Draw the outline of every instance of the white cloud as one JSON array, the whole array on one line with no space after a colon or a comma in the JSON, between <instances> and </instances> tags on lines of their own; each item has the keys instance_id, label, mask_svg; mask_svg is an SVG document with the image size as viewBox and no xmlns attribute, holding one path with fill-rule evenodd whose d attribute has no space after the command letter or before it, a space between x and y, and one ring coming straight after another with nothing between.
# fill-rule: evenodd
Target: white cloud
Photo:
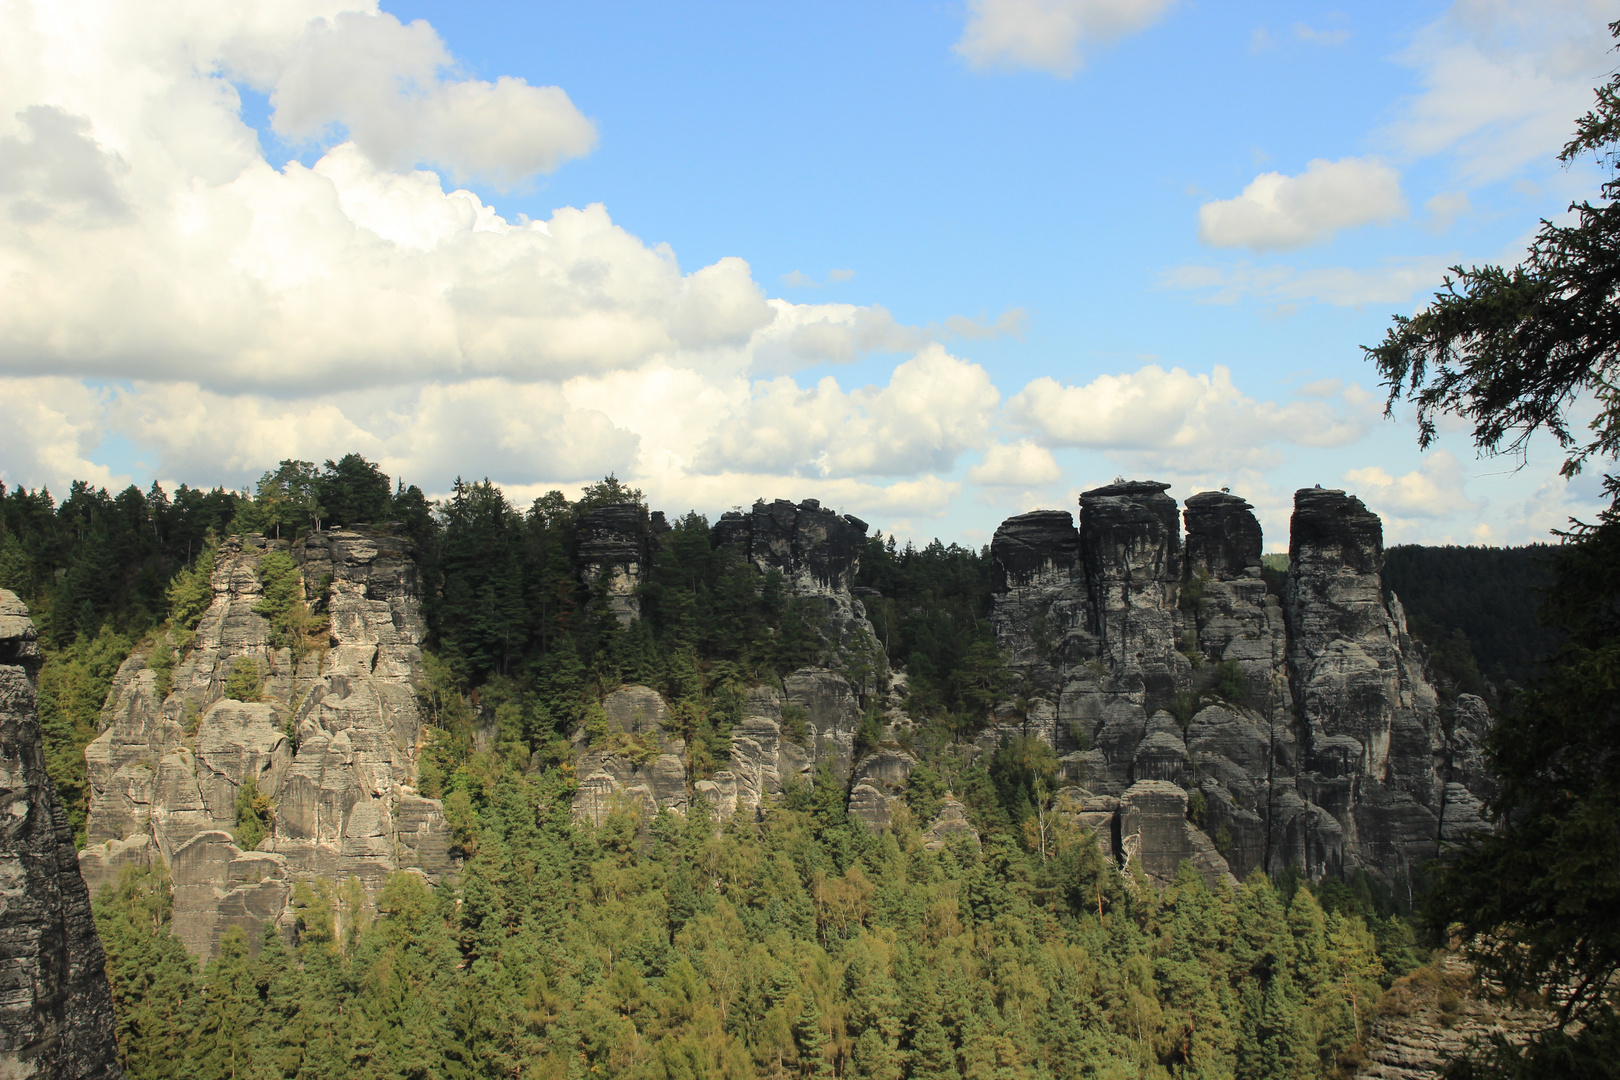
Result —
<instances>
[{"instance_id":1,"label":"white cloud","mask_svg":"<svg viewBox=\"0 0 1620 1080\"><path fill-rule=\"evenodd\" d=\"M1029 440L1022 440L1013 444L995 443L987 449L981 462L969 470L967 476L969 482L988 486L1034 488L1053 483L1062 478L1062 472L1050 450Z\"/></svg>"},{"instance_id":2,"label":"white cloud","mask_svg":"<svg viewBox=\"0 0 1620 1080\"><path fill-rule=\"evenodd\" d=\"M249 394L222 395L188 383L139 384L120 394L106 417L108 426L161 455L163 473L184 477L209 476L216 482L245 483L286 457L319 460L354 449L377 461L390 473L427 484L448 480L447 469L472 477L491 475L509 482L557 482L598 477L636 462L637 435L618 427L599 411L572 406L559 386L479 379L450 384L432 384L388 395L365 392L322 398L279 399Z\"/></svg>"},{"instance_id":3,"label":"white cloud","mask_svg":"<svg viewBox=\"0 0 1620 1080\"><path fill-rule=\"evenodd\" d=\"M1425 209L1429 215L1429 219L1425 226L1429 231L1439 234L1447 231L1456 220L1471 213L1473 209L1470 198L1465 192L1451 191L1437 194L1425 202Z\"/></svg>"},{"instance_id":4,"label":"white cloud","mask_svg":"<svg viewBox=\"0 0 1620 1080\"><path fill-rule=\"evenodd\" d=\"M1311 301L1346 307L1358 307L1368 304L1407 304L1419 293L1438 289L1447 268L1456 260L1445 256L1387 260L1383 267L1368 270L1340 266L1301 270L1286 266L1256 267L1243 262L1229 267L1186 265L1166 271L1161 280L1166 287L1204 292L1204 303L1232 304L1245 297L1282 304Z\"/></svg>"},{"instance_id":5,"label":"white cloud","mask_svg":"<svg viewBox=\"0 0 1620 1080\"><path fill-rule=\"evenodd\" d=\"M1103 43L1148 27L1164 13L1174 0L968 0L969 20L954 49L974 70L1031 68L1069 77L1081 66L1083 50L1094 43Z\"/></svg>"},{"instance_id":6,"label":"white cloud","mask_svg":"<svg viewBox=\"0 0 1620 1080\"><path fill-rule=\"evenodd\" d=\"M1229 368L1217 365L1207 375L1149 365L1131 373L1099 376L1084 386L1066 386L1049 377L1035 379L1007 403L1008 417L1029 427L1045 444L1105 450L1141 470L1172 469L1206 478L1243 468L1270 467L1282 460L1275 444L1314 447L1339 447L1358 440L1379 411L1368 395L1353 386L1328 396L1317 386L1313 397L1284 404L1253 399L1234 386ZM1187 462L1197 462L1196 470L1188 470Z\"/></svg>"},{"instance_id":7,"label":"white cloud","mask_svg":"<svg viewBox=\"0 0 1620 1080\"><path fill-rule=\"evenodd\" d=\"M1294 248L1328 239L1339 230L1375 222L1386 222L1405 215L1406 205L1395 170L1377 160L1348 157L1337 161L1310 160L1304 173L1293 177L1271 171L1258 176L1234 199L1207 202L1199 210L1199 241L1215 247L1246 247L1257 252Z\"/></svg>"},{"instance_id":8,"label":"white cloud","mask_svg":"<svg viewBox=\"0 0 1620 1080\"><path fill-rule=\"evenodd\" d=\"M1612 5L1596 0L1541 0L1535 3L1514 3L1507 0L1458 0L1446 14L1417 33L1404 58L1418 73L1424 89L1407 102L1398 119L1387 128L1384 135L1406 155L1453 154L1464 177L1476 184L1508 176L1526 164L1556 154L1570 134L1573 120L1592 105L1592 88L1610 70L1613 41L1605 27L1614 17Z\"/></svg>"},{"instance_id":9,"label":"white cloud","mask_svg":"<svg viewBox=\"0 0 1620 1080\"><path fill-rule=\"evenodd\" d=\"M556 160L563 144L522 87L442 80L443 46L424 22L402 27L389 16L328 10L337 5L205 6L174 0L169 6L103 9L87 2L8 6L7 33L0 33L0 276L0 372L178 379L217 389L401 385L466 376L545 380L636 366L663 352L709 353L726 365L775 314L739 258L684 274L667 247L651 248L616 226L600 206L556 211L547 222L506 221L468 190L445 191L436 174L380 167L447 124L462 141L437 154L459 169L516 175ZM277 89L278 116L301 132L325 79L354 139L332 147L313 167L272 168L264 159L227 75Z\"/></svg>"},{"instance_id":10,"label":"white cloud","mask_svg":"<svg viewBox=\"0 0 1620 1080\"><path fill-rule=\"evenodd\" d=\"M1028 322L1028 313L1024 308L1015 307L1006 310L992 322L982 317L976 319L960 315L948 316L943 326L949 333L967 339L988 339L1000 336L1022 337Z\"/></svg>"},{"instance_id":11,"label":"white cloud","mask_svg":"<svg viewBox=\"0 0 1620 1080\"><path fill-rule=\"evenodd\" d=\"M93 463L88 457L102 439L102 421L107 395L74 379L55 377L0 378L0 401L4 401L4 423L0 423L0 479L12 487L53 487L57 496L65 495L71 479L87 480L98 486L119 487L128 483L128 477L116 476L107 467Z\"/></svg>"},{"instance_id":12,"label":"white cloud","mask_svg":"<svg viewBox=\"0 0 1620 1080\"><path fill-rule=\"evenodd\" d=\"M740 415L719 427L697 455L694 468L704 472L739 470L821 476L903 476L925 470L948 470L962 452L983 445L1000 395L981 366L956 359L935 343L895 368L888 385L844 391L830 375L808 390L784 376L758 384Z\"/></svg>"},{"instance_id":13,"label":"white cloud","mask_svg":"<svg viewBox=\"0 0 1620 1080\"><path fill-rule=\"evenodd\" d=\"M1340 26L1319 29L1302 22L1296 22L1292 28L1295 37L1302 41L1325 46L1336 46L1348 40L1350 32L1347 28ZM1337 20L1342 21L1343 16L1339 16Z\"/></svg>"},{"instance_id":14,"label":"white cloud","mask_svg":"<svg viewBox=\"0 0 1620 1080\"><path fill-rule=\"evenodd\" d=\"M518 78L502 77L493 83L472 79L445 79L442 75L454 62L433 28L421 19L404 26L390 13L348 12L309 21L286 56L270 91L273 130L292 141L317 140L336 125L376 165L397 170L428 163L447 169L457 179L486 178L508 187L589 152L597 141L595 129L558 86L535 87Z\"/></svg>"},{"instance_id":15,"label":"white cloud","mask_svg":"<svg viewBox=\"0 0 1620 1080\"><path fill-rule=\"evenodd\" d=\"M1397 477L1378 466L1350 470L1344 474L1344 480L1354 488L1373 511L1387 517L1436 519L1449 517L1460 512L1478 509L1480 504L1467 497L1461 464L1455 456L1445 450L1437 450L1426 455L1418 469Z\"/></svg>"}]
</instances>

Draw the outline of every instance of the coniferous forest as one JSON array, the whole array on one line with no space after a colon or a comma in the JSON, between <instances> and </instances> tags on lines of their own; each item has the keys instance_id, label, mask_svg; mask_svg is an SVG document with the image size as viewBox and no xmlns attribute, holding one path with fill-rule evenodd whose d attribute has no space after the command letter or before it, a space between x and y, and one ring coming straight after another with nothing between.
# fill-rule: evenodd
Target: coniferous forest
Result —
<instances>
[{"instance_id":1,"label":"coniferous forest","mask_svg":"<svg viewBox=\"0 0 1620 1080\"><path fill-rule=\"evenodd\" d=\"M606 692L632 682L660 690L695 762L723 760L746 689L823 658L807 612L778 580L710 542L710 523L699 513L649 525L656 551L641 591L642 617L623 629L570 570L582 510L641 497L610 476L572 503L556 491L518 509L490 482L461 483L437 505L354 454L322 467L286 461L251 492L130 489L115 496L78 483L59 506L46 491L0 490L0 583L28 601L41 632L40 712L51 775L81 837L87 798L83 753L119 662L163 631L193 627L208 601L215 546L233 531L285 536L357 522L399 521L414 541L431 638L418 695L433 726L421 759L421 792L443 800L461 871L435 889L410 872L395 875L369 911L351 886L299 884L293 941L271 928L256 942L234 930L204 969L169 931L170 891L163 870L128 870L94 900L119 1018L120 1054L130 1077L847 1077L934 1080L1165 1076L1288 1078L1350 1075L1383 990L1428 956L1407 908L1367 877L1316 886L1255 874L1237 892L1213 891L1190 866L1166 889L1119 869L1087 828L1034 829L1035 791L1057 766L1042 746L1007 745L990 757L961 752L1009 680L989 628L989 552L869 538L857 579L888 664L908 672L906 712L920 721L911 748L921 761L891 832L875 834L845 810L848 793L829 771L788 788L759 823L738 814L720 827L698 802L686 817L619 810L594 829L572 820L573 764L568 737ZM981 841L925 845L922 830L948 789L963 803ZM1523 558L1472 565L1475 582L1503 567L1502 593L1524 588ZM1476 654L1490 664L1492 608L1464 623ZM1408 610L1456 629L1415 589ZM286 609L267 579L265 616L278 628Z\"/></svg>"}]
</instances>

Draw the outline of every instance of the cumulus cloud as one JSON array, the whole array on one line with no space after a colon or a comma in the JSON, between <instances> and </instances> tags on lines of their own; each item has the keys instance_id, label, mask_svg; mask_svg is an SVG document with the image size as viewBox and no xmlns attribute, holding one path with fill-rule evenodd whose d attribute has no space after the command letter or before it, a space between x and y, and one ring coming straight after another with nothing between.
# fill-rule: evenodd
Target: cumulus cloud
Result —
<instances>
[{"instance_id":1,"label":"cumulus cloud","mask_svg":"<svg viewBox=\"0 0 1620 1080\"><path fill-rule=\"evenodd\" d=\"M453 170L517 178L584 147L567 123L545 119L539 88L458 81L442 75L449 58L431 27L331 4L95 9L69 3L14 6L0 48L8 115L0 117L0 310L0 371L179 380L217 389L277 390L291 384L381 386L469 376L550 380L640 365L662 352L735 353L776 316L744 261L732 258L686 273L666 247L650 247L614 224L602 206L557 210L548 221L508 221L468 190L447 190L436 172L400 170L414 158L442 158ZM341 137L313 166L270 167L246 123L231 78L271 88L279 124L289 133L324 133L335 109Z\"/></svg>"},{"instance_id":2,"label":"cumulus cloud","mask_svg":"<svg viewBox=\"0 0 1620 1080\"><path fill-rule=\"evenodd\" d=\"M99 486L120 487L128 477L116 476L107 467L93 463L88 457L100 442L107 395L74 379L55 377L0 378L0 400L5 402L5 420L0 426L0 480L13 487L53 486L59 496L66 494L66 484L72 479L85 479Z\"/></svg>"},{"instance_id":3,"label":"cumulus cloud","mask_svg":"<svg viewBox=\"0 0 1620 1080\"><path fill-rule=\"evenodd\" d=\"M992 322L982 317L976 319L960 315L949 316L944 323L945 329L951 334L970 340L986 339L1002 336L1022 336L1028 324L1028 313L1024 308L1014 307L1006 310Z\"/></svg>"},{"instance_id":4,"label":"cumulus cloud","mask_svg":"<svg viewBox=\"0 0 1620 1080\"><path fill-rule=\"evenodd\" d=\"M1094 43L1100 44L1143 29L1156 22L1174 0L969 0L969 18L963 34L953 49L975 70L1030 68L1066 77L1073 74L1082 64L1082 52Z\"/></svg>"},{"instance_id":5,"label":"cumulus cloud","mask_svg":"<svg viewBox=\"0 0 1620 1080\"><path fill-rule=\"evenodd\" d=\"M1362 437L1379 410L1368 394L1353 385L1330 395L1320 393L1284 404L1251 398L1234 386L1229 368L1217 365L1207 375L1149 365L1131 373L1099 376L1084 386L1066 386L1047 376L1034 380L1007 402L1008 418L1027 426L1044 444L1130 453L1132 463L1146 468L1183 467L1190 460L1198 461L1201 475L1276 464L1280 458L1275 444L1315 447L1344 446Z\"/></svg>"},{"instance_id":6,"label":"cumulus cloud","mask_svg":"<svg viewBox=\"0 0 1620 1080\"><path fill-rule=\"evenodd\" d=\"M432 384L393 394L357 394L287 400L252 394L223 395L189 383L138 384L120 393L105 417L108 426L160 454L165 474L247 483L273 463L288 457L317 460L352 449L378 461L391 474L412 478L439 477L449 468L474 476L492 475L509 482L560 482L596 477L635 462L639 440L598 411L573 407L559 386L479 379L449 384Z\"/></svg>"},{"instance_id":7,"label":"cumulus cloud","mask_svg":"<svg viewBox=\"0 0 1620 1080\"><path fill-rule=\"evenodd\" d=\"M987 449L981 462L968 471L967 478L970 482L988 486L1033 488L1053 483L1062 478L1062 471L1050 450L1026 439L1012 444L994 443Z\"/></svg>"},{"instance_id":8,"label":"cumulus cloud","mask_svg":"<svg viewBox=\"0 0 1620 1080\"><path fill-rule=\"evenodd\" d=\"M1446 451L1436 450L1426 456L1418 469L1398 477L1377 466L1351 470L1344 474L1345 481L1357 490L1370 509L1383 515L1432 519L1449 517L1459 512L1477 509L1480 504L1466 496L1465 479L1461 464L1455 456Z\"/></svg>"},{"instance_id":9,"label":"cumulus cloud","mask_svg":"<svg viewBox=\"0 0 1620 1080\"><path fill-rule=\"evenodd\" d=\"M961 453L984 443L1000 395L981 366L952 357L938 344L928 346L895 369L887 386L844 390L829 376L807 390L786 376L757 384L740 417L720 427L697 455L695 469L708 472L731 470L827 476L899 476L926 470L949 470Z\"/></svg>"},{"instance_id":10,"label":"cumulus cloud","mask_svg":"<svg viewBox=\"0 0 1620 1080\"><path fill-rule=\"evenodd\" d=\"M289 51L269 91L274 131L292 141L315 140L337 126L376 165L399 170L423 163L439 165L458 179L485 178L508 187L589 152L596 142L595 126L578 111L562 88L531 86L521 79L503 76L494 82L443 77L454 62L434 29L423 20L402 24L390 14L368 10L309 20Z\"/></svg>"},{"instance_id":11,"label":"cumulus cloud","mask_svg":"<svg viewBox=\"0 0 1620 1080\"><path fill-rule=\"evenodd\" d=\"M1613 17L1612 5L1596 0L1545 0L1532 4L1515 4L1497 0L1459 0L1443 16L1417 33L1403 60L1418 73L1424 89L1410 100L1384 135L1405 153L1414 156L1451 153L1469 181L1483 182L1507 176L1529 162L1552 156L1568 137L1571 120L1591 107L1593 83L1611 66L1609 56L1613 42L1605 27Z\"/></svg>"},{"instance_id":12,"label":"cumulus cloud","mask_svg":"<svg viewBox=\"0 0 1620 1080\"><path fill-rule=\"evenodd\" d=\"M1406 215L1406 205L1396 171L1379 161L1363 158L1345 158L1337 161L1311 160L1305 172L1294 177L1271 171L1255 177L1237 198L1207 202L1199 210L1199 240L1214 247L1245 247L1255 251L1290 249L1328 239L1339 230L1374 222L1385 222Z\"/></svg>"},{"instance_id":13,"label":"cumulus cloud","mask_svg":"<svg viewBox=\"0 0 1620 1080\"><path fill-rule=\"evenodd\" d=\"M1389 259L1379 268L1326 267L1303 270L1287 266L1258 267L1245 263L1224 267L1186 265L1168 270L1160 280L1165 287L1201 292L1204 303L1231 304L1246 298L1281 304L1317 302L1344 307L1358 307L1368 304L1405 304L1419 293L1437 289L1453 259L1446 257Z\"/></svg>"},{"instance_id":14,"label":"cumulus cloud","mask_svg":"<svg viewBox=\"0 0 1620 1080\"><path fill-rule=\"evenodd\" d=\"M0 137L0 198L8 201L10 217L24 223L60 214L70 215L76 224L96 224L121 219L128 211L118 187L117 177L128 168L117 156L107 153L90 135L88 121L54 106L35 104L21 110L16 117L24 133Z\"/></svg>"}]
</instances>

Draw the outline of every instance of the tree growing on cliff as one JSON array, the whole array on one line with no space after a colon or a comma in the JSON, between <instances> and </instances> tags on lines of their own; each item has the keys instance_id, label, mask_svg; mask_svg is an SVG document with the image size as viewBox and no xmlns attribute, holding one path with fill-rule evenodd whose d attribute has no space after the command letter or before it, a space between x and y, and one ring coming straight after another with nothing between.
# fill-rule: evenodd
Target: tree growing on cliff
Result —
<instances>
[{"instance_id":1,"label":"tree growing on cliff","mask_svg":"<svg viewBox=\"0 0 1620 1080\"><path fill-rule=\"evenodd\" d=\"M1558 1010L1557 1025L1522 1048L1499 1040L1487 1055L1453 1065L1456 1076L1612 1076L1620 1047L1620 712L1614 691L1620 683L1620 478L1605 480L1612 503L1593 524L1576 523L1563 537L1543 618L1567 633L1547 675L1511 703L1487 740L1487 754L1501 787L1489 808L1497 828L1462 845L1429 898L1427 912L1436 929L1459 925L1484 973L1511 991L1547 992ZM1572 225L1543 223L1523 265L1456 269L1430 307L1411 318L1397 317L1382 344L1366 350L1385 378L1391 407L1403 397L1418 404L1420 446L1432 443L1438 414L1453 413L1474 421L1474 442L1484 453L1521 452L1534 432L1550 433L1567 455L1562 472L1572 476L1590 461L1613 462L1620 450L1620 147L1620 73L1596 91L1597 100L1560 156L1566 163L1591 153L1611 171L1598 201L1577 203ZM1570 429L1570 407L1588 398L1599 408L1584 437Z\"/></svg>"}]
</instances>

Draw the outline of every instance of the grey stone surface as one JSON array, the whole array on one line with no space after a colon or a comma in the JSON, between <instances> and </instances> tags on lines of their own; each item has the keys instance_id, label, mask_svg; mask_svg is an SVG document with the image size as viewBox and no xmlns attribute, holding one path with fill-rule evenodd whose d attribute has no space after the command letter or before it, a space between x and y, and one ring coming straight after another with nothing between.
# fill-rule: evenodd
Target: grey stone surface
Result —
<instances>
[{"instance_id":1,"label":"grey stone surface","mask_svg":"<svg viewBox=\"0 0 1620 1080\"><path fill-rule=\"evenodd\" d=\"M634 806L648 818L662 808L684 813L690 801L684 764L685 742L668 731L669 709L661 695L646 686L627 686L607 695L601 704L607 718L607 732L601 744L590 745L583 730L577 734L580 745L575 768L580 782L571 808L576 819L598 826L620 803Z\"/></svg>"},{"instance_id":2,"label":"grey stone surface","mask_svg":"<svg viewBox=\"0 0 1620 1080\"><path fill-rule=\"evenodd\" d=\"M924 832L924 849L932 851L942 850L952 838L963 837L977 850L980 846L980 835L970 822L964 804L951 797L946 797L940 811Z\"/></svg>"},{"instance_id":3,"label":"grey stone surface","mask_svg":"<svg viewBox=\"0 0 1620 1080\"><path fill-rule=\"evenodd\" d=\"M93 884L110 879L124 862L163 859L174 874L176 932L199 957L211 957L222 927L240 924L257 943L259 921L280 921L292 883L302 878L360 879L368 903L391 871L415 867L435 879L453 866L442 807L414 791L424 723L415 695L423 633L417 575L408 539L387 530L356 528L315 533L295 546L236 538L220 548L212 581L214 597L188 650L174 668L172 691L160 700L158 680L142 655L131 656L117 674L102 715L103 731L86 751L90 784L89 845L80 856L81 869ZM271 648L268 622L252 610L263 596L256 569L268 550L288 550L300 569L307 602L329 621L326 640L300 656L289 648ZM237 792L250 776L273 804L272 827L256 852L241 852L232 840ZM244 703L223 698L225 678L237 661L255 661L265 675L261 702Z\"/></svg>"},{"instance_id":4,"label":"grey stone surface","mask_svg":"<svg viewBox=\"0 0 1620 1080\"><path fill-rule=\"evenodd\" d=\"M864 663L874 667L855 689L859 695L882 691L885 674L870 662L882 659L862 602L854 593L853 585L868 526L864 521L823 508L816 499L808 499L796 504L787 500L757 501L749 512L727 511L711 530L711 544L731 550L764 574L779 573L791 594L817 608L811 623L823 640L825 661L841 668Z\"/></svg>"},{"instance_id":5,"label":"grey stone surface","mask_svg":"<svg viewBox=\"0 0 1620 1080\"><path fill-rule=\"evenodd\" d=\"M1447 726L1398 602L1383 591L1381 522L1345 492L1307 489L1298 493L1292 532L1292 570L1285 598L1270 593L1260 567L1264 539L1250 504L1225 492L1204 492L1187 499L1183 542L1176 505L1159 482L1125 481L1083 493L1078 528L1064 511L1039 511L1010 518L991 544L995 631L1024 700L1017 714L1004 711L978 744L986 752L1005 736L1033 734L1054 746L1066 780L1097 796L1121 797L1139 781L1166 782L1198 795L1203 831L1240 877L1261 866L1274 873L1294 864L1317 878L1360 866L1394 879L1434 857L1441 842L1480 826L1481 804L1490 794L1479 746L1491 720L1483 702L1464 698ZM1185 730L1164 711L1173 707L1190 720Z\"/></svg>"},{"instance_id":6,"label":"grey stone surface","mask_svg":"<svg viewBox=\"0 0 1620 1080\"><path fill-rule=\"evenodd\" d=\"M867 753L854 768L848 812L861 819L872 831L882 832L891 827L895 805L904 800L911 774L917 764L916 758L907 751L892 747L881 747Z\"/></svg>"},{"instance_id":7,"label":"grey stone surface","mask_svg":"<svg viewBox=\"0 0 1620 1080\"><path fill-rule=\"evenodd\" d=\"M1187 820L1188 794L1179 784L1160 780L1143 780L1131 786L1121 798L1120 821L1121 843L1127 866L1136 863L1152 881L1161 886L1172 882L1182 862L1191 862L1211 888L1235 887L1237 883L1227 863L1208 836Z\"/></svg>"},{"instance_id":8,"label":"grey stone surface","mask_svg":"<svg viewBox=\"0 0 1620 1080\"><path fill-rule=\"evenodd\" d=\"M0 833L0 1053L0 1076L8 1078L115 1078L123 1075L117 1061L114 1012L105 973L105 957L93 923L88 891L81 876L66 815L45 770L36 705L35 678L39 657L34 629L26 608L13 593L0 589L0 805L6 807Z\"/></svg>"},{"instance_id":9,"label":"grey stone surface","mask_svg":"<svg viewBox=\"0 0 1620 1080\"><path fill-rule=\"evenodd\" d=\"M589 588L603 590L603 599L623 626L640 616L641 600L636 590L643 580L648 566L650 535L650 520L645 508L635 502L594 507L582 513L577 524L577 564L581 581Z\"/></svg>"}]
</instances>

